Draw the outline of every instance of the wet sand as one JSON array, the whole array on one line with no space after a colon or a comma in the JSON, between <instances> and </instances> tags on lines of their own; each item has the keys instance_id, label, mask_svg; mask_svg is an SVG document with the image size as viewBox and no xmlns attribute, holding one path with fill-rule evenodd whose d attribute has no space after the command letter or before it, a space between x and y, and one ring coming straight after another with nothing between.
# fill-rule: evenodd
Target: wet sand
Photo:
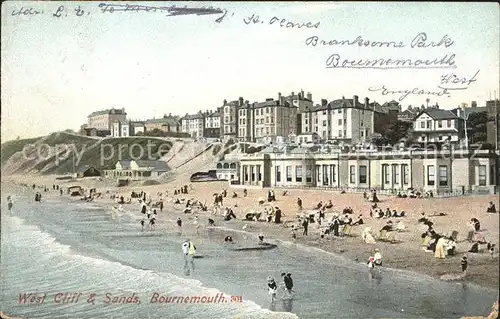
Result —
<instances>
[{"instance_id":1,"label":"wet sand","mask_svg":"<svg viewBox=\"0 0 500 319\"><path fill-rule=\"evenodd\" d=\"M227 182L190 183L185 179L178 179L171 183L151 186L133 185L117 188L111 183L90 179L71 181L56 181L54 176L15 176L8 179L17 182L45 185L51 188L53 183L64 186L77 185L97 188L98 192L103 192L104 198L95 201L106 205L112 205L113 201L109 197L113 192L130 198L130 191L144 191L156 200L159 192L164 193L165 205L164 211L173 212L159 214L157 228L175 229L175 219L181 215L184 221L183 232L195 232L195 227L190 220L194 216L182 213L183 206L171 204L174 198L195 199L205 203L210 208L213 204L213 194L227 188L227 196L224 200L224 206L232 207L238 219L226 222L220 216L216 216L216 225L242 230L245 226L245 231L256 235L262 233L268 238L290 241L319 248L353 260L366 261L377 247L381 252L385 267L413 271L437 278L447 274L459 274L461 270L460 262L463 255L468 255L469 267L464 281L498 290L499 280L499 257L498 252L493 256L486 252L477 254L467 253L471 244L465 240L469 227L467 223L473 217L479 219L487 241L495 244L499 248L499 214L485 213L489 201L498 202L498 195L424 199L400 199L393 197L379 196L380 202L378 206L384 210L388 207L398 211L405 210L407 217L390 219L394 221L401 220L408 230L397 234L398 243L377 242L374 246L364 243L359 235L365 227L372 227L375 234L388 220L368 217L371 203L363 199L362 194L354 193L341 194L337 192L317 190L288 190L287 196L282 196L283 189L275 189L276 201L272 205L280 207L284 214L283 220L294 220L299 212L296 203L298 197L302 198L304 210L310 210L320 201L326 202L331 199L334 205L333 211L341 212L343 208L350 206L354 210L353 219L362 213L365 225L353 227L352 237L321 239L316 224L309 224L309 236L302 236L301 230L297 231L297 239L292 240L290 228L284 228L282 224L242 221L248 211L260 211L264 208L258 204L259 198L266 198L268 189L248 189L248 196L243 198L243 188L231 188ZM424 252L420 245L421 235L427 227L416 222L423 212L429 215L435 212L448 214L445 216L431 217L436 232L450 234L454 229L459 232L455 256L439 259L435 258L433 253ZM208 218L213 218L210 212L198 212L201 233L207 223ZM173 191L183 185L192 185L188 194L173 195ZM125 209L137 209L137 204L130 204L131 208L124 204ZM238 198L231 198L234 191L238 194ZM104 194L107 189L110 193Z\"/></svg>"}]
</instances>

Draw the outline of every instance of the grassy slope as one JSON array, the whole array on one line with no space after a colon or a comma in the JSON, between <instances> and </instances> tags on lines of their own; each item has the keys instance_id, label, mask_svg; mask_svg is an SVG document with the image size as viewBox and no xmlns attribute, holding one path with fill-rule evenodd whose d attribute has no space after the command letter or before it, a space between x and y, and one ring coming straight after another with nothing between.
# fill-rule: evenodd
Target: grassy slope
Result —
<instances>
[{"instance_id":1,"label":"grassy slope","mask_svg":"<svg viewBox=\"0 0 500 319\"><path fill-rule=\"evenodd\" d=\"M113 167L118 160L140 159L157 159L166 154L172 145L172 142L157 138L151 137L115 138L108 138L98 140L86 137L63 133L54 133L44 138L32 139L7 142L3 144L1 149L2 161L2 166L7 162L10 157L18 152L22 151L25 145L35 143L53 146L58 145L72 145L76 149L75 162L81 154L81 161L77 163L75 170L86 165L90 165L100 169ZM72 153L63 150L59 157L58 165L54 165L56 161L55 155L42 161L34 162L27 161L21 165L17 172L21 172L30 170L41 171L45 174L60 174L73 172L73 158ZM150 151L151 158L148 158L148 141L151 144ZM141 158L141 148L144 152Z\"/></svg>"},{"instance_id":2,"label":"grassy slope","mask_svg":"<svg viewBox=\"0 0 500 319\"><path fill-rule=\"evenodd\" d=\"M39 137L35 138L15 140L14 140L6 142L1 145L1 155L0 162L2 166L12 155L13 155L17 152L22 151L25 146L26 145L33 144L37 142L38 140L42 139L42 137Z\"/></svg>"}]
</instances>

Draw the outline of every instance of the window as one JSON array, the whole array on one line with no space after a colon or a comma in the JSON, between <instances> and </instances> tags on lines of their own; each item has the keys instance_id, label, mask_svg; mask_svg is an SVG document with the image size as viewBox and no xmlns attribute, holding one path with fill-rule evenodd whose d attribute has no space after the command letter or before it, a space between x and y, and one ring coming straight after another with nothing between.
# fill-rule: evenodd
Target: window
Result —
<instances>
[{"instance_id":1,"label":"window","mask_svg":"<svg viewBox=\"0 0 500 319\"><path fill-rule=\"evenodd\" d=\"M448 168L446 165L442 165L440 166L439 167L439 186L447 186L448 184Z\"/></svg>"},{"instance_id":2,"label":"window","mask_svg":"<svg viewBox=\"0 0 500 319\"><path fill-rule=\"evenodd\" d=\"M359 166L359 183L362 184L368 183L367 182L367 166L363 165Z\"/></svg>"},{"instance_id":3,"label":"window","mask_svg":"<svg viewBox=\"0 0 500 319\"><path fill-rule=\"evenodd\" d=\"M447 120L447 126L448 128L451 127L451 120Z\"/></svg>"},{"instance_id":4,"label":"window","mask_svg":"<svg viewBox=\"0 0 500 319\"><path fill-rule=\"evenodd\" d=\"M338 132L338 136L341 137L342 135L342 130L339 130Z\"/></svg>"},{"instance_id":5,"label":"window","mask_svg":"<svg viewBox=\"0 0 500 319\"><path fill-rule=\"evenodd\" d=\"M350 183L355 183L355 173L356 167L353 165L351 165L350 168Z\"/></svg>"},{"instance_id":6,"label":"window","mask_svg":"<svg viewBox=\"0 0 500 319\"><path fill-rule=\"evenodd\" d=\"M317 182L321 182L320 176L321 178L320 171L321 167L320 165L316 165L316 180Z\"/></svg>"},{"instance_id":7,"label":"window","mask_svg":"<svg viewBox=\"0 0 500 319\"><path fill-rule=\"evenodd\" d=\"M338 125L342 125L342 119L338 119Z\"/></svg>"},{"instance_id":8,"label":"window","mask_svg":"<svg viewBox=\"0 0 500 319\"><path fill-rule=\"evenodd\" d=\"M384 164L382 165L383 179L383 183L385 184L389 184L390 182L390 175L389 166L388 164Z\"/></svg>"},{"instance_id":9,"label":"window","mask_svg":"<svg viewBox=\"0 0 500 319\"><path fill-rule=\"evenodd\" d=\"M425 128L425 122L422 121L420 124L422 124L420 126L421 128Z\"/></svg>"},{"instance_id":10,"label":"window","mask_svg":"<svg viewBox=\"0 0 500 319\"><path fill-rule=\"evenodd\" d=\"M490 168L490 185L494 185L496 184L495 177L496 176L495 173L495 165L491 165Z\"/></svg>"},{"instance_id":11,"label":"window","mask_svg":"<svg viewBox=\"0 0 500 319\"><path fill-rule=\"evenodd\" d=\"M326 113L326 110L323 110L323 115L326 115L327 111Z\"/></svg>"},{"instance_id":12,"label":"window","mask_svg":"<svg viewBox=\"0 0 500 319\"><path fill-rule=\"evenodd\" d=\"M395 164L393 164L392 167L393 180L393 184L394 184L398 185L400 182L400 176L399 165Z\"/></svg>"},{"instance_id":13,"label":"window","mask_svg":"<svg viewBox=\"0 0 500 319\"><path fill-rule=\"evenodd\" d=\"M326 127L327 125L327 121L325 120L323 120L323 127Z\"/></svg>"},{"instance_id":14,"label":"window","mask_svg":"<svg viewBox=\"0 0 500 319\"><path fill-rule=\"evenodd\" d=\"M480 165L479 168L479 186L486 186L486 165Z\"/></svg>"},{"instance_id":15,"label":"window","mask_svg":"<svg viewBox=\"0 0 500 319\"><path fill-rule=\"evenodd\" d=\"M286 178L287 182L291 182L292 180L292 166L286 166Z\"/></svg>"},{"instance_id":16,"label":"window","mask_svg":"<svg viewBox=\"0 0 500 319\"><path fill-rule=\"evenodd\" d=\"M244 180L247 181L249 180L248 170L248 166L244 166Z\"/></svg>"},{"instance_id":17,"label":"window","mask_svg":"<svg viewBox=\"0 0 500 319\"><path fill-rule=\"evenodd\" d=\"M342 113L342 109L338 109L338 113L341 114Z\"/></svg>"},{"instance_id":18,"label":"window","mask_svg":"<svg viewBox=\"0 0 500 319\"><path fill-rule=\"evenodd\" d=\"M333 165L330 165L331 178L332 182L332 183L336 182L336 166L332 164Z\"/></svg>"},{"instance_id":19,"label":"window","mask_svg":"<svg viewBox=\"0 0 500 319\"><path fill-rule=\"evenodd\" d=\"M302 182L302 166L296 166L296 179L295 177L296 182Z\"/></svg>"},{"instance_id":20,"label":"window","mask_svg":"<svg viewBox=\"0 0 500 319\"><path fill-rule=\"evenodd\" d=\"M428 186L432 186L435 185L435 167L432 165L428 165L427 168L427 184Z\"/></svg>"},{"instance_id":21,"label":"window","mask_svg":"<svg viewBox=\"0 0 500 319\"><path fill-rule=\"evenodd\" d=\"M409 168L407 164L403 164L401 165L402 171L403 181L403 185L408 185L409 183Z\"/></svg>"},{"instance_id":22,"label":"window","mask_svg":"<svg viewBox=\"0 0 500 319\"><path fill-rule=\"evenodd\" d=\"M438 128L442 128L443 126L442 122L444 121L438 121Z\"/></svg>"},{"instance_id":23,"label":"window","mask_svg":"<svg viewBox=\"0 0 500 319\"><path fill-rule=\"evenodd\" d=\"M431 128L432 121L428 120L427 123L426 128L429 129Z\"/></svg>"},{"instance_id":24,"label":"window","mask_svg":"<svg viewBox=\"0 0 500 319\"><path fill-rule=\"evenodd\" d=\"M312 181L312 165L307 165L306 168L306 181L307 183L311 183Z\"/></svg>"},{"instance_id":25,"label":"window","mask_svg":"<svg viewBox=\"0 0 500 319\"><path fill-rule=\"evenodd\" d=\"M257 176L258 180L256 181L260 181L262 180L261 167L260 165L257 165Z\"/></svg>"}]
</instances>

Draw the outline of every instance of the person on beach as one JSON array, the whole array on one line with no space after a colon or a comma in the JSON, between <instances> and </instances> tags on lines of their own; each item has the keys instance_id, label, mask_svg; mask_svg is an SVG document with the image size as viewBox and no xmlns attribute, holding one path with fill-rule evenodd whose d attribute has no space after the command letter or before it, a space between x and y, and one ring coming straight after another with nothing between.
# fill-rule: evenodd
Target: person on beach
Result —
<instances>
[{"instance_id":1,"label":"person on beach","mask_svg":"<svg viewBox=\"0 0 500 319\"><path fill-rule=\"evenodd\" d=\"M264 236L261 234L258 235L259 243L259 244L263 244L264 242Z\"/></svg>"},{"instance_id":2,"label":"person on beach","mask_svg":"<svg viewBox=\"0 0 500 319\"><path fill-rule=\"evenodd\" d=\"M13 204L10 196L8 196L8 210L11 211L13 206Z\"/></svg>"},{"instance_id":3,"label":"person on beach","mask_svg":"<svg viewBox=\"0 0 500 319\"><path fill-rule=\"evenodd\" d=\"M307 218L305 218L302 224L303 228L304 228L303 233L304 236L307 236L308 234L308 225L309 223Z\"/></svg>"},{"instance_id":4,"label":"person on beach","mask_svg":"<svg viewBox=\"0 0 500 319\"><path fill-rule=\"evenodd\" d=\"M141 225L141 230L144 231L145 221L144 219L141 219L140 223Z\"/></svg>"},{"instance_id":5,"label":"person on beach","mask_svg":"<svg viewBox=\"0 0 500 319\"><path fill-rule=\"evenodd\" d=\"M288 291L288 295L291 296L293 291L293 280L291 277L291 273L282 273L281 275L283 278L284 284L284 288L287 293Z\"/></svg>"},{"instance_id":6,"label":"person on beach","mask_svg":"<svg viewBox=\"0 0 500 319\"><path fill-rule=\"evenodd\" d=\"M147 207L145 203L143 203L141 209L141 213L145 215L147 212Z\"/></svg>"},{"instance_id":7,"label":"person on beach","mask_svg":"<svg viewBox=\"0 0 500 319\"><path fill-rule=\"evenodd\" d=\"M149 222L150 228L152 230L154 230L154 226L156 222L156 220L153 216L153 218L151 218Z\"/></svg>"},{"instance_id":8,"label":"person on beach","mask_svg":"<svg viewBox=\"0 0 500 319\"><path fill-rule=\"evenodd\" d=\"M224 240L225 243L233 243L233 240L231 236L226 236Z\"/></svg>"},{"instance_id":9,"label":"person on beach","mask_svg":"<svg viewBox=\"0 0 500 319\"><path fill-rule=\"evenodd\" d=\"M465 256L464 256L461 261L461 268L464 275L465 277L467 269L468 265L467 257Z\"/></svg>"},{"instance_id":10,"label":"person on beach","mask_svg":"<svg viewBox=\"0 0 500 319\"><path fill-rule=\"evenodd\" d=\"M268 282L268 292L271 297L271 301L272 303L275 301L276 297L277 285L274 279L270 276L267 278Z\"/></svg>"},{"instance_id":11,"label":"person on beach","mask_svg":"<svg viewBox=\"0 0 500 319\"><path fill-rule=\"evenodd\" d=\"M369 270L374 269L375 265L375 260L373 256L370 256L369 259L368 264L367 262L368 268L371 269Z\"/></svg>"},{"instance_id":12,"label":"person on beach","mask_svg":"<svg viewBox=\"0 0 500 319\"><path fill-rule=\"evenodd\" d=\"M177 219L177 224L180 229L182 226L182 221L180 217Z\"/></svg>"},{"instance_id":13,"label":"person on beach","mask_svg":"<svg viewBox=\"0 0 500 319\"><path fill-rule=\"evenodd\" d=\"M300 210L302 210L303 209L302 202L301 198L298 198L297 201L297 205L299 209Z\"/></svg>"}]
</instances>

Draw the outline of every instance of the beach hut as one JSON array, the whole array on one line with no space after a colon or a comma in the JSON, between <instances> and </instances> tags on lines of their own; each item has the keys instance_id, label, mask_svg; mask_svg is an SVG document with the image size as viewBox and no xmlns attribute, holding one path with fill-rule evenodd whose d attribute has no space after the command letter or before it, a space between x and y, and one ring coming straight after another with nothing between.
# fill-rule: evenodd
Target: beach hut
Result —
<instances>
[{"instance_id":1,"label":"beach hut","mask_svg":"<svg viewBox=\"0 0 500 319\"><path fill-rule=\"evenodd\" d=\"M86 167L81 167L78 171L77 176L78 178L91 177L96 177L101 176L101 172L94 167L92 166L84 166Z\"/></svg>"},{"instance_id":2,"label":"beach hut","mask_svg":"<svg viewBox=\"0 0 500 319\"><path fill-rule=\"evenodd\" d=\"M70 195L71 196L83 196L83 188L80 186L70 186L72 187L68 187L68 192Z\"/></svg>"}]
</instances>

